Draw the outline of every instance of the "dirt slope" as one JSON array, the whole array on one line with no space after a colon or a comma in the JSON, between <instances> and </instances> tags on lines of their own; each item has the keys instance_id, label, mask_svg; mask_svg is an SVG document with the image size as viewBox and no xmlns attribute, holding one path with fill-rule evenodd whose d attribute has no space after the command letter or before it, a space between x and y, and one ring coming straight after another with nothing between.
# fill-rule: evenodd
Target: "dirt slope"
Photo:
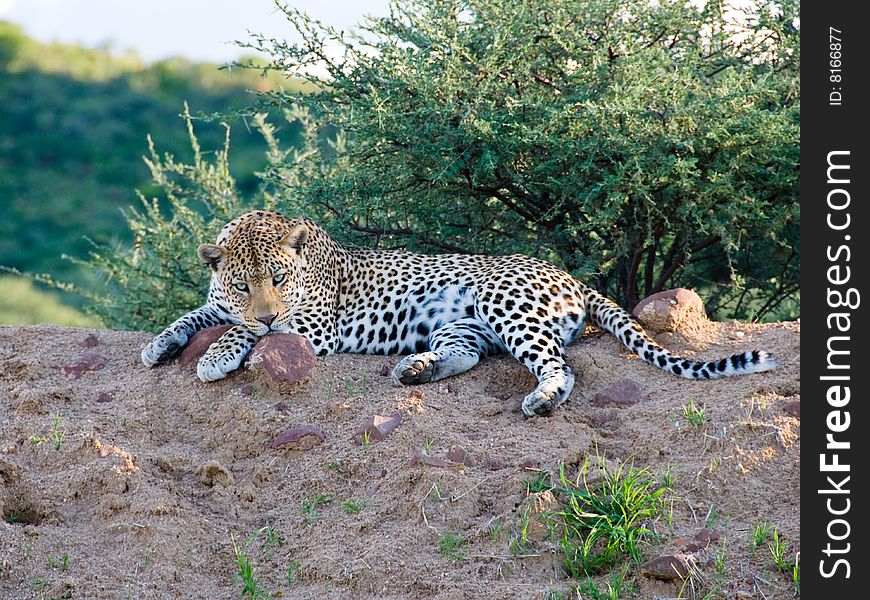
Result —
<instances>
[{"instance_id":1,"label":"dirt slope","mask_svg":"<svg viewBox=\"0 0 870 600\"><path fill-rule=\"evenodd\" d=\"M756 347L774 352L784 363L776 372L716 381L688 381L663 373L626 354L611 336L592 333L570 348L568 359L579 379L569 402L548 418L524 418L518 404L533 382L523 368L510 357L489 359L463 376L416 388L396 388L385 375L397 358L342 355L318 360L310 378L282 397L244 371L212 385L197 381L193 366L142 367L137 357L149 334L56 327L0 327L0 599L49 598L241 598L234 543L250 558L260 588L277 598L545 598L554 591L570 597L571 582L563 572L556 544L534 513L523 540L525 506L546 504L529 495L527 482L545 471L556 475L562 462L572 475L585 457L605 456L611 465L626 459L659 475L670 471L674 481L667 514L651 525L662 538L644 548L647 559L688 548L706 580L693 582L700 595L717 588L713 597L788 598L794 594L790 579L772 569L768 548L749 549L755 522L768 521L788 543L791 556L799 549L799 415L799 346L799 322L755 326L713 323L689 341L677 334L659 336L660 343L687 356L709 359ZM593 407L594 396L620 378L637 381L651 400L624 407ZM268 448L279 431L298 424L317 425L326 435L324 442L306 451ZM386 440L363 443L351 436L365 417L402 410L404 421ZM636 598L677 598L681 585L649 579L635 565L628 574ZM61 369L89 351L104 359L105 366L72 379ZM687 400L706 407L706 424L691 426L682 415ZM475 465L442 465L453 446L472 454ZM443 541L447 533L466 540L451 557ZM709 546L694 539L707 524L714 539ZM411 465L418 451L431 458ZM724 544L724 563L714 563Z\"/></svg>"}]
</instances>

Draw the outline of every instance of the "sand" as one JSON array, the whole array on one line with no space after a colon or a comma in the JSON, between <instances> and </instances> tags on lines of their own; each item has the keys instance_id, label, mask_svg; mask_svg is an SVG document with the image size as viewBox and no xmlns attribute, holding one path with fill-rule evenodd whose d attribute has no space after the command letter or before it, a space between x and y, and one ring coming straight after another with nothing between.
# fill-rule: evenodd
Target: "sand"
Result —
<instances>
[{"instance_id":1,"label":"sand","mask_svg":"<svg viewBox=\"0 0 870 600\"><path fill-rule=\"evenodd\" d=\"M529 492L529 484L544 472L557 482L560 465L573 477L586 459L614 466L624 460L673 481L664 515L647 525L660 537L644 545L644 559L686 551L698 570L690 583L655 580L632 562L626 577L638 598L700 597L714 589L713 598L792 598L792 576L776 571L767 545L752 549L753 526L767 521L789 545L789 558L799 551L800 323L759 324L712 323L686 337L678 333L656 336L662 345L691 358L711 359L756 347L776 353L783 365L775 372L714 381L687 381L657 370L629 354L610 336L592 331L569 349L568 360L579 377L569 401L549 417L524 418L520 399L534 387L531 377L510 357L489 358L465 375L418 387L396 387L386 375L398 358L346 355L318 359L308 379L282 395L251 372L237 372L221 382L205 384L178 362L148 370L138 360L149 334L48 326L0 328L0 598L243 598L236 549L251 564L262 598L576 598L545 516L560 496ZM593 406L595 395L623 378L637 382L649 400L626 406ZM305 450L269 447L280 432L300 424L320 428L326 439ZM402 412L402 424L382 441L352 435L366 417ZM705 423L691 426L682 413L689 399L705 410ZM62 368L89 352L95 370L66 374ZM443 541L460 538L463 542L452 553ZM453 457L469 454L473 459L459 465L447 459ZM606 588L607 574L595 580Z\"/></svg>"}]
</instances>

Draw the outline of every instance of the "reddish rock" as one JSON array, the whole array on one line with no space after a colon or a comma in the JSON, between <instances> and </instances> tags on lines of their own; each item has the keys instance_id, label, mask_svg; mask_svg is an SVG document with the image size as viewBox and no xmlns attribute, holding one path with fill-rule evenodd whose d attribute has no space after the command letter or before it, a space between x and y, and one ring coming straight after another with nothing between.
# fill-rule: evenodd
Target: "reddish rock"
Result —
<instances>
[{"instance_id":1,"label":"reddish rock","mask_svg":"<svg viewBox=\"0 0 870 600\"><path fill-rule=\"evenodd\" d=\"M601 426L618 418L617 411L611 408L612 409L608 409L590 412L587 415L588 420L595 426Z\"/></svg>"},{"instance_id":2,"label":"reddish rock","mask_svg":"<svg viewBox=\"0 0 870 600\"><path fill-rule=\"evenodd\" d=\"M394 430L402 423L402 415L398 412L394 412L388 415L374 415L364 420L362 424L356 429L352 437L362 439L367 432L370 440L382 441Z\"/></svg>"},{"instance_id":3,"label":"reddish rock","mask_svg":"<svg viewBox=\"0 0 870 600\"><path fill-rule=\"evenodd\" d=\"M509 467L508 463L498 457L494 457L489 460L489 468L494 471L503 469Z\"/></svg>"},{"instance_id":4,"label":"reddish rock","mask_svg":"<svg viewBox=\"0 0 870 600\"><path fill-rule=\"evenodd\" d=\"M694 291L683 288L677 288L660 292L643 299L637 304L632 313L644 326L648 330L654 332L672 332L685 329L691 331L699 330L705 324L707 319L701 299Z\"/></svg>"},{"instance_id":5,"label":"reddish rock","mask_svg":"<svg viewBox=\"0 0 870 600\"><path fill-rule=\"evenodd\" d=\"M210 345L216 341L227 331L233 327L232 325L220 325L203 329L194 334L180 355L178 360L182 366L186 366L192 363L196 363L201 356L207 351Z\"/></svg>"},{"instance_id":6,"label":"reddish rock","mask_svg":"<svg viewBox=\"0 0 870 600\"><path fill-rule=\"evenodd\" d=\"M800 400L796 400L794 401L790 401L783 405L783 412L788 415L793 417L800 418Z\"/></svg>"},{"instance_id":7,"label":"reddish rock","mask_svg":"<svg viewBox=\"0 0 870 600\"><path fill-rule=\"evenodd\" d=\"M712 542L718 541L721 537L719 533L705 527L699 530L696 534L694 539L705 548Z\"/></svg>"},{"instance_id":8,"label":"reddish rock","mask_svg":"<svg viewBox=\"0 0 870 600\"><path fill-rule=\"evenodd\" d=\"M421 449L418 448L412 452L409 458L408 466L414 466L421 464L428 466L442 468L457 466L457 463L451 462L442 457L430 456L423 453Z\"/></svg>"},{"instance_id":9,"label":"reddish rock","mask_svg":"<svg viewBox=\"0 0 870 600\"><path fill-rule=\"evenodd\" d=\"M474 457L464 449L460 447L451 447L447 454L447 459L452 462L458 464L470 467L475 467L476 461Z\"/></svg>"},{"instance_id":10,"label":"reddish rock","mask_svg":"<svg viewBox=\"0 0 870 600\"><path fill-rule=\"evenodd\" d=\"M325 435L319 428L309 425L303 425L290 428L278 434L269 447L273 449L280 447L285 447L292 450L308 450L324 441Z\"/></svg>"},{"instance_id":11,"label":"reddish rock","mask_svg":"<svg viewBox=\"0 0 870 600\"><path fill-rule=\"evenodd\" d=\"M621 379L596 394L591 403L594 406L602 408L607 406L624 407L630 406L642 402L646 402L652 399L642 390L638 383L629 379Z\"/></svg>"},{"instance_id":12,"label":"reddish rock","mask_svg":"<svg viewBox=\"0 0 870 600\"><path fill-rule=\"evenodd\" d=\"M83 373L87 371L95 371L104 368L106 364L106 358L92 351L88 351L73 362L68 365L63 366L62 370L66 377L73 380L80 378Z\"/></svg>"},{"instance_id":13,"label":"reddish rock","mask_svg":"<svg viewBox=\"0 0 870 600\"><path fill-rule=\"evenodd\" d=\"M316 356L310 342L303 336L296 334L277 333L268 335L259 341L246 359L246 364L249 369L256 371L261 369L267 374L270 381L282 387L292 386L305 378L313 367L316 361Z\"/></svg>"},{"instance_id":14,"label":"reddish rock","mask_svg":"<svg viewBox=\"0 0 870 600\"><path fill-rule=\"evenodd\" d=\"M681 553L669 555L663 555L649 561L640 567L643 575L663 580L684 580L688 575L691 569L690 561L691 559L689 555Z\"/></svg>"},{"instance_id":15,"label":"reddish rock","mask_svg":"<svg viewBox=\"0 0 870 600\"><path fill-rule=\"evenodd\" d=\"M97 346L99 342L97 336L92 333L88 334L79 342L79 346L86 348L92 348Z\"/></svg>"}]
</instances>

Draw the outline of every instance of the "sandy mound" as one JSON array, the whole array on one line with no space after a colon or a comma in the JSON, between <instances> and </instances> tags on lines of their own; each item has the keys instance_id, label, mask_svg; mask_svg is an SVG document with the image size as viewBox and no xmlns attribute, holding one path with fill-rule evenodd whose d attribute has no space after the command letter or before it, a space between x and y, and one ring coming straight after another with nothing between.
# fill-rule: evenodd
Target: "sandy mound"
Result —
<instances>
[{"instance_id":1,"label":"sandy mound","mask_svg":"<svg viewBox=\"0 0 870 600\"><path fill-rule=\"evenodd\" d=\"M644 549L647 558L689 549L711 588L725 597L791 598L791 581L772 569L768 548L749 549L754 523L769 521L789 543L791 556L799 549L799 416L799 329L799 323L755 325L710 324L706 337L688 342L677 333L659 335L659 343L686 356L709 359L759 347L776 353L784 365L776 372L716 381L689 382L658 371L624 352L612 337L593 333L571 347L567 357L579 378L569 402L548 418L524 418L518 406L533 380L511 357L489 359L463 376L415 388L394 387L386 375L397 358L342 355L318 360L309 379L281 396L247 372L214 384L198 382L193 365L144 368L137 357L149 334L55 327L0 327L0 598L241 598L234 543L251 562L261 590L287 598L544 598L552 591L567 593L572 583L562 571L557 544L535 518L522 540L524 507L548 504L530 496L527 483L544 471L557 474L562 462L570 472L587 456L603 455L674 476L669 514L651 525L662 538ZM279 433L297 424L318 427L326 439L304 451L269 447ZM593 401L598 393L620 379L634 379L649 399L620 407ZM354 430L372 415L388 415L400 410L404 422L383 441L354 439ZM644 577L636 565L631 572L637 598L676 597L680 586ZM689 399L706 408L706 424L693 427L682 417ZM706 524L714 542L695 541ZM450 551L446 533L465 541ZM724 564L713 565L725 542Z\"/></svg>"}]
</instances>

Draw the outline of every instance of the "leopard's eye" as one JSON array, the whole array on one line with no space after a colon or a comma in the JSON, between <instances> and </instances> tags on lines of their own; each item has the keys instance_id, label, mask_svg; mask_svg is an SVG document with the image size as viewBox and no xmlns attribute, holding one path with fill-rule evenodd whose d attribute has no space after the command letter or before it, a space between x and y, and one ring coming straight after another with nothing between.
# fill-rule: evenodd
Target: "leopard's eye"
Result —
<instances>
[{"instance_id":1,"label":"leopard's eye","mask_svg":"<svg viewBox=\"0 0 870 600\"><path fill-rule=\"evenodd\" d=\"M242 293L243 293L247 294L249 291L249 287L246 283L240 282L238 283L234 283L233 285L236 290Z\"/></svg>"},{"instance_id":2,"label":"leopard's eye","mask_svg":"<svg viewBox=\"0 0 870 600\"><path fill-rule=\"evenodd\" d=\"M279 273L274 275L272 280L274 286L277 286L284 282L286 278L286 273Z\"/></svg>"}]
</instances>

